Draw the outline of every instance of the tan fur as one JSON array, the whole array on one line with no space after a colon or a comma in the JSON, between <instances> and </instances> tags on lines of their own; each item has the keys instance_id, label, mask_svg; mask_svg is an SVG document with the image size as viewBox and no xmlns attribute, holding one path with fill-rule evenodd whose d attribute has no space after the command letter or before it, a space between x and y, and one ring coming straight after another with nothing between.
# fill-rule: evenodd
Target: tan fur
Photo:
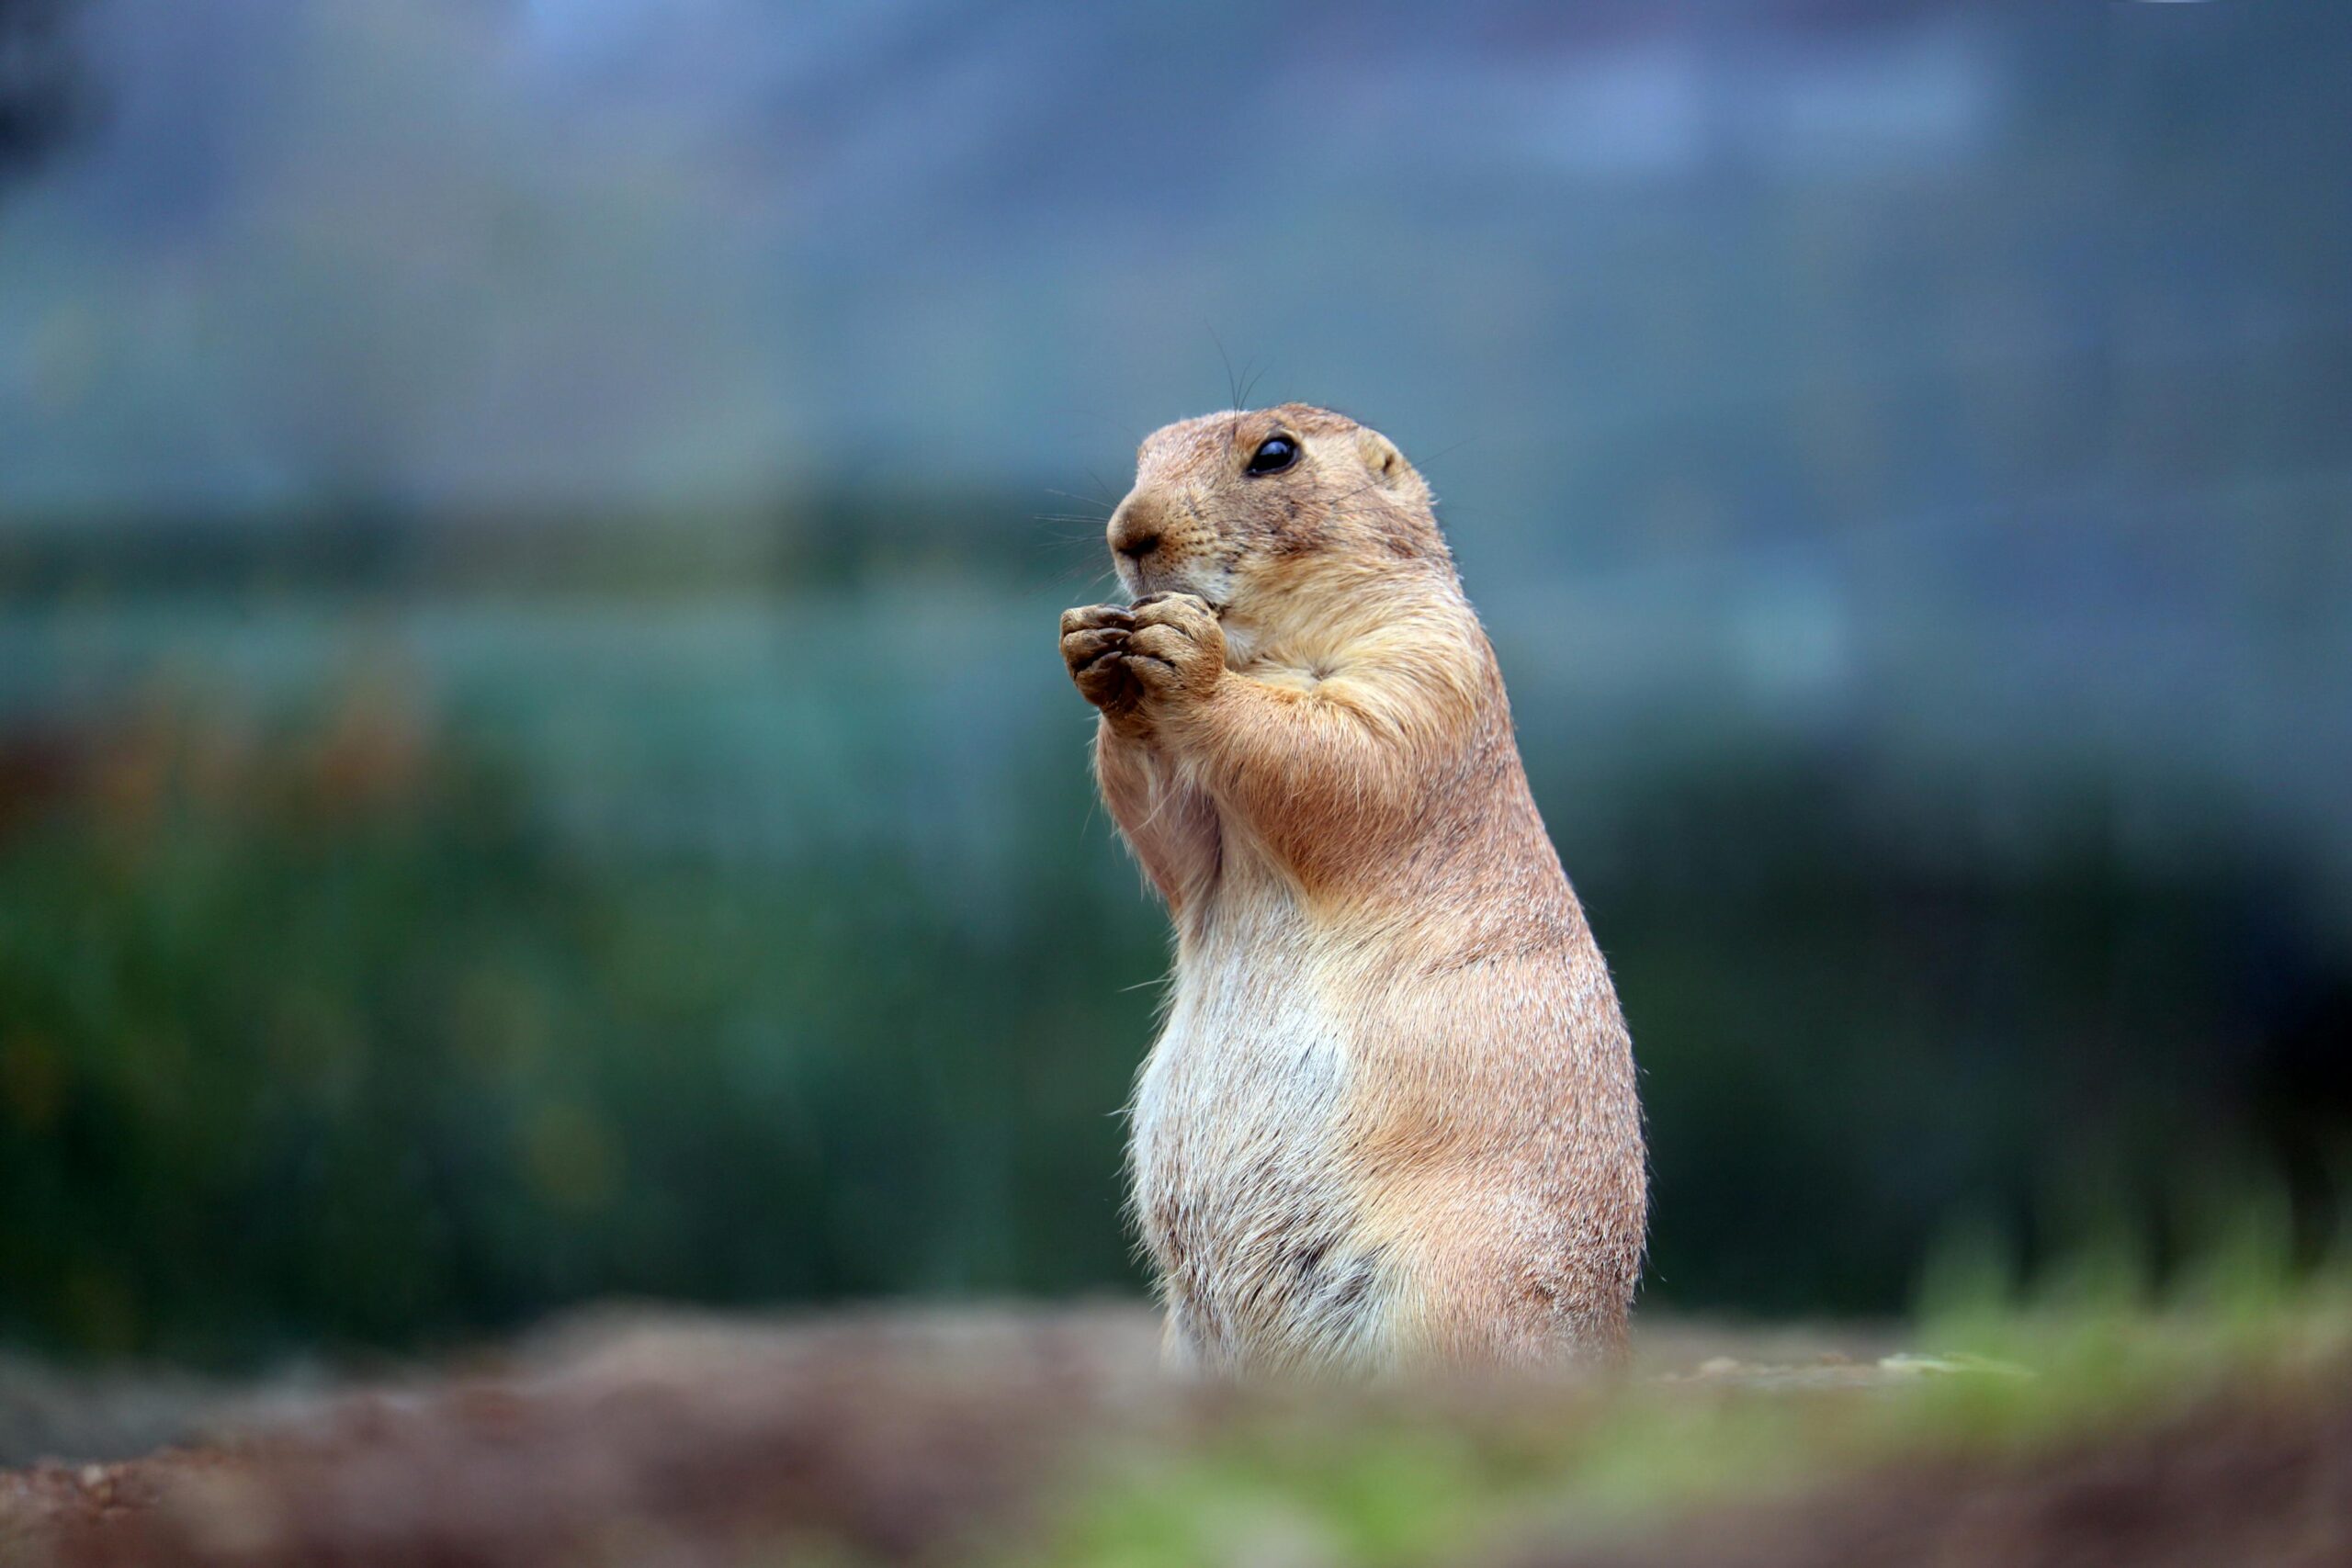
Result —
<instances>
[{"instance_id":1,"label":"tan fur","mask_svg":"<svg viewBox=\"0 0 2352 1568\"><path fill-rule=\"evenodd\" d=\"M1101 712L1095 759L1103 798L1174 920L1178 957L1165 1026L1137 1079L1131 1152L1135 1210L1168 1306L1170 1355L1214 1371L1530 1365L1617 1356L1642 1254L1647 1197L1631 1049L1611 984L1530 796L1492 649L1463 593L1421 479L1385 438L1332 412L1289 406L1193 420L1159 430L1140 447L1136 484L1108 527L1123 582L1137 602L1067 611L1061 644L1075 682ZM1277 433L1299 443L1298 461L1280 473L1247 474L1250 454Z\"/></svg>"}]
</instances>

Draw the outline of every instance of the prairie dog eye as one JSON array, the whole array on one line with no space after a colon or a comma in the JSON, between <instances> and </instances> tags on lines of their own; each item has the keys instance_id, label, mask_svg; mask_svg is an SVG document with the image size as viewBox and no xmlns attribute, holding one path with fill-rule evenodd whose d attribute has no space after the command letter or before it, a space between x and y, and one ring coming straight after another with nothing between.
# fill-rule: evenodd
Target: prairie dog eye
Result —
<instances>
[{"instance_id":1,"label":"prairie dog eye","mask_svg":"<svg viewBox=\"0 0 2352 1568\"><path fill-rule=\"evenodd\" d=\"M1250 458L1246 470L1249 475L1259 476L1281 471L1292 466L1297 458L1298 449L1296 443L1289 437L1278 434L1270 437L1261 444Z\"/></svg>"}]
</instances>

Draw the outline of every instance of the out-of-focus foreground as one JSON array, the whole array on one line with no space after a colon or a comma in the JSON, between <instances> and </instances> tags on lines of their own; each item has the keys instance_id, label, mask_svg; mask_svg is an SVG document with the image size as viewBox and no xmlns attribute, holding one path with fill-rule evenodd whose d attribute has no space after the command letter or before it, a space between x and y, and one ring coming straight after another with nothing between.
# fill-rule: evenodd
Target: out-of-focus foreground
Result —
<instances>
[{"instance_id":1,"label":"out-of-focus foreground","mask_svg":"<svg viewBox=\"0 0 2352 1568\"><path fill-rule=\"evenodd\" d=\"M2352 1303L2340 1284L2199 1294L2159 1313L2122 1297L1932 1322L1917 1331L1995 1348L1998 1354L1889 1352L1882 1336L1736 1333L1651 1320L1625 1382L1437 1385L1352 1394L1190 1387L1153 1372L1154 1324L1135 1309L901 1316L777 1327L657 1318L580 1321L440 1384L421 1380L220 1418L212 1443L129 1463L60 1463L0 1478L0 1557L13 1564L558 1564L949 1563L1192 1568L1209 1563L1299 1562L1342 1568L1667 1563L2334 1563L2352 1549Z\"/></svg>"}]
</instances>

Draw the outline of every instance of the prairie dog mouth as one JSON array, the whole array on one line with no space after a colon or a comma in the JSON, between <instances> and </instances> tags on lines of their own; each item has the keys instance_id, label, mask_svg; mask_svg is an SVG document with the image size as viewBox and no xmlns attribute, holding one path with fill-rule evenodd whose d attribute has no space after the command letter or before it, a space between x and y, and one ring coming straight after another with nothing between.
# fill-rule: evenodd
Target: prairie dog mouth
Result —
<instances>
[{"instance_id":1,"label":"prairie dog mouth","mask_svg":"<svg viewBox=\"0 0 2352 1568\"><path fill-rule=\"evenodd\" d=\"M1182 594L1199 599L1222 621L1227 607L1226 603L1213 597L1195 587L1186 585L1160 586L1147 584L1128 596L1128 608L1134 609L1148 601L1177 594Z\"/></svg>"},{"instance_id":2,"label":"prairie dog mouth","mask_svg":"<svg viewBox=\"0 0 2352 1568\"><path fill-rule=\"evenodd\" d=\"M1134 582L1128 583L1122 572L1122 586L1127 588L1130 605L1159 595L1182 593L1199 598L1221 617L1227 606L1226 598L1211 591L1213 585L1193 580L1191 574L1143 567L1136 570Z\"/></svg>"}]
</instances>

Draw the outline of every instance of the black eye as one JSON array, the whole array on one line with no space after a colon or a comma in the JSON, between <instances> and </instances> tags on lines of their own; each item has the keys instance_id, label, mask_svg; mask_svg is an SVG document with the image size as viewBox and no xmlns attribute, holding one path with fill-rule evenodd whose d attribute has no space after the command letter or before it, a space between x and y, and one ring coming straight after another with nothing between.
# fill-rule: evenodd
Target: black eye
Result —
<instances>
[{"instance_id":1,"label":"black eye","mask_svg":"<svg viewBox=\"0 0 2352 1568\"><path fill-rule=\"evenodd\" d=\"M1275 434L1261 443L1252 455L1247 466L1248 474L1254 476L1274 473L1285 469L1294 464L1298 455L1297 446L1290 437Z\"/></svg>"}]
</instances>

